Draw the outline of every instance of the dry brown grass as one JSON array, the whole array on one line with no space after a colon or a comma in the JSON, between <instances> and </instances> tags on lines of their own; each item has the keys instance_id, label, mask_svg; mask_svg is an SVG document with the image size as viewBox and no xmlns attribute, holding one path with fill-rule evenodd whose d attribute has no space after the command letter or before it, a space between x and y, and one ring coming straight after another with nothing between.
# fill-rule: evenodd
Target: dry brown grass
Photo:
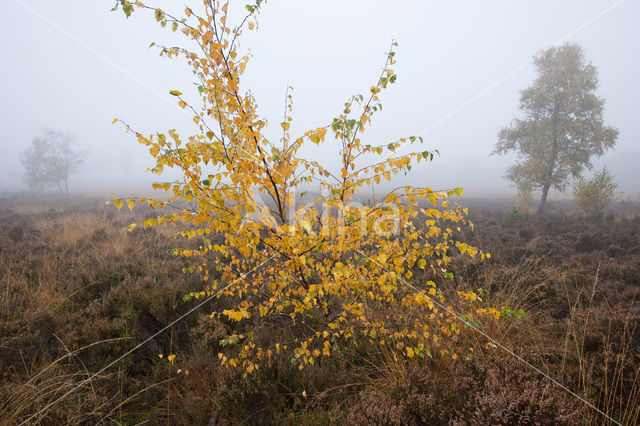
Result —
<instances>
[{"instance_id":1,"label":"dry brown grass","mask_svg":"<svg viewBox=\"0 0 640 426\"><path fill-rule=\"evenodd\" d=\"M18 201L1 204L0 226L0 423L17 424L80 383L78 391L33 419L39 424L134 424L138 423L207 424L214 419L220 424L255 423L316 424L447 424L560 424L606 423L606 419L503 351L487 347L487 338L469 329L461 333L459 345L477 348L469 361L454 361L449 357L395 360L388 348L370 344L365 338L300 373L284 355L259 372L244 379L240 372L220 368L216 358L220 336L233 331L233 325L206 316L220 300L172 328L89 383L82 382L94 372L170 322L192 306L181 297L201 286L196 276L182 273L183 260L172 256L167 250L184 242L173 238L173 228L158 228L123 232L125 226L152 213L145 210L115 213L96 200L71 200L59 203ZM453 265L456 280L439 283L446 292L484 288L486 305L526 310L526 317L482 321L482 331L624 424L638 424L640 412L640 312L634 299L640 280L640 218L625 211L623 216L592 223L560 215L502 224L502 211L480 210L474 219L477 231L466 236L494 256L482 264L458 258ZM159 354L177 353L175 366L159 358ZM271 337L281 339L284 328L274 325Z\"/></svg>"}]
</instances>

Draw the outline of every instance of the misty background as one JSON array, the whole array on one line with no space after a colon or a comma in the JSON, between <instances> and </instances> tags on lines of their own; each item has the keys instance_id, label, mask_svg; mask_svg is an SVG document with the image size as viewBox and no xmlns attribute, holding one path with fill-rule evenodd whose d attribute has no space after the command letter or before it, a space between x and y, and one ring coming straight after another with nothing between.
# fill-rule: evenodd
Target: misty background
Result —
<instances>
[{"instance_id":1,"label":"misty background","mask_svg":"<svg viewBox=\"0 0 640 426\"><path fill-rule=\"evenodd\" d=\"M517 192L503 176L516 156L491 156L499 130L517 116L520 91L531 85L536 75L531 58L541 50L568 41L582 45L586 58L599 69L599 95L605 99L604 124L620 130L615 148L593 161L595 168L609 167L626 199L639 194L637 163L640 158L640 125L636 106L640 94L638 46L640 39L640 3L635 1L501 1L483 2L283 1L268 1L259 13L259 31L245 32L241 45L254 53L242 81L243 89L250 89L258 101L260 114L270 122L269 136L280 138L286 85L294 87L293 136L327 124L344 109L344 102L354 93L365 93L376 82L392 38L398 41L395 70L398 82L381 93L383 108L362 137L364 143L383 144L411 135L424 136L424 147L413 146L414 150L438 149L441 155L431 163L420 163L409 176L398 176L393 182L440 189L463 186L468 197L511 196ZM80 151L86 151L85 162L70 181L71 192L110 193L120 195L149 193L151 181L159 179L145 170L154 165L145 146L138 144L134 135L111 123L117 116L145 135L174 128L185 135L196 131L190 115L177 106L177 100L168 94L169 90L181 90L188 99L196 99L191 70L183 59L162 59L150 43L179 45L186 40L183 35L160 27L150 12L139 9L127 20L121 10L109 12L115 1L55 2L40 0L4 0L0 15L0 33L3 43L0 83L1 128L0 191L24 191L20 155L44 127L76 134ZM313 146L302 153L337 167L337 144L332 151L326 143L321 150ZM171 13L182 14L182 4L169 0L148 2Z\"/></svg>"}]
</instances>

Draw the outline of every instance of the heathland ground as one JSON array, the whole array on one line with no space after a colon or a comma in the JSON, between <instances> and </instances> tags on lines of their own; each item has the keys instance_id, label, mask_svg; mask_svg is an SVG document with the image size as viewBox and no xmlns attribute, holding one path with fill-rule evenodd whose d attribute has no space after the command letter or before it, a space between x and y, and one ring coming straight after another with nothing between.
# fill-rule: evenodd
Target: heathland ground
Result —
<instances>
[{"instance_id":1,"label":"heathland ground","mask_svg":"<svg viewBox=\"0 0 640 426\"><path fill-rule=\"evenodd\" d=\"M608 423L607 418L499 347L487 346L487 339L475 332L466 335L475 352L468 360L445 357L392 359L385 347L363 340L301 372L284 357L274 356L271 364L244 378L242 371L221 367L217 356L221 338L236 326L208 314L224 308L224 299L215 299L34 418L39 424L239 424L244 423L327 424L561 424ZM186 244L169 228L123 230L127 225L151 214L151 210L117 211L99 199L74 197L33 199L5 195L0 201L0 423L15 424L25 420L194 306L197 301L185 295L203 288L198 276L185 271L185 258L173 256L171 249ZM451 266L455 279L439 284L445 292L483 288L487 304L525 310L526 315L483 324L482 331L623 425L640 421L640 301L640 205L620 202L598 218L583 218L566 202L552 202L548 214L539 218L511 209L511 203L492 200L463 200L476 227L466 231L466 240L493 255L482 263L460 256ZM280 339L277 326L268 332Z\"/></svg>"}]
</instances>

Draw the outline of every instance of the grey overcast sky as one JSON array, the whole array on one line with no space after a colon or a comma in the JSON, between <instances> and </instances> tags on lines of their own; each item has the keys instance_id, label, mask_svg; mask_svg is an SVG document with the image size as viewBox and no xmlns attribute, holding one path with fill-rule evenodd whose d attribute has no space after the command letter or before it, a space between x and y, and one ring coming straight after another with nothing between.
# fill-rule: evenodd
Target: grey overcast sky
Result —
<instances>
[{"instance_id":1,"label":"grey overcast sky","mask_svg":"<svg viewBox=\"0 0 640 426\"><path fill-rule=\"evenodd\" d=\"M498 131L518 114L519 92L532 83L535 75L531 60L534 54L559 42L570 41L582 45L587 58L599 69L599 95L605 98L605 123L621 131L615 149L594 162L596 167L607 165L628 197L640 193L638 165L640 158L640 122L637 105L640 94L640 24L640 2L636 0L617 1L607 0L397 1L271 0L266 3L259 17L259 30L245 35L242 45L254 54L242 84L256 95L261 113L275 129L281 121L286 84L294 86L294 133L328 124L352 93L365 93L377 77L392 38L398 39L397 84L383 93L384 109L366 135L370 144L389 142L404 136L422 134L427 149L439 149L441 156L432 163L415 168L411 177L399 177L399 182L443 188L463 186L468 196L508 195L516 192L502 176L513 157L490 156ZM86 162L70 184L74 191L108 190L120 195L145 189L153 177L144 171L151 163L146 149L120 127L111 125L112 118L120 117L145 134L175 128L181 131L195 130L189 118L167 93L174 88L190 94L191 72L182 60L159 58L157 50L147 48L152 41L174 45L184 41L180 34L159 27L150 13L140 10L127 20L121 11L111 13L112 0L66 2L46 0L1 0L0 29L2 44L0 76L0 145L0 190L22 190L20 155L41 128L52 128L76 134L80 149L87 152ZM180 13L184 2L147 0L149 4ZM305 152L337 165L336 151L324 150Z\"/></svg>"}]
</instances>

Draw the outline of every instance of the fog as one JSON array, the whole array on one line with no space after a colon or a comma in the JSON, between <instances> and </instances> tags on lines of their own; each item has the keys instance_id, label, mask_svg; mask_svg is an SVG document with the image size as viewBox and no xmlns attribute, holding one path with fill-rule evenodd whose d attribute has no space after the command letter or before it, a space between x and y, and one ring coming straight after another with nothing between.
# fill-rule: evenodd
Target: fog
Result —
<instances>
[{"instance_id":1,"label":"fog","mask_svg":"<svg viewBox=\"0 0 640 426\"><path fill-rule=\"evenodd\" d=\"M432 162L412 169L412 176L399 176L396 182L443 188L462 186L468 196L511 196L516 190L502 177L515 156L490 156L500 128L509 124L518 112L519 92L530 85L535 77L532 57L541 50L569 40L582 46L587 60L598 68L600 85L597 93L606 100L604 122L620 130L615 148L593 162L597 169L606 164L627 196L636 196L639 192L637 165L640 155L640 121L637 117L637 104L640 93L638 45L640 41L639 1L463 1L459 2L303 1L267 1L260 14L258 31L245 34L241 47L250 48L254 56L241 83L255 94L262 116L269 120L273 135L277 138L287 84L294 88L293 135L328 124L343 108L343 104L353 93L365 93L376 80L392 38L398 40L396 72L399 81L381 94L384 107L364 136L365 143L381 144L412 135L424 136L424 149L438 149L441 155ZM111 121L117 116L145 134L174 128L185 133L196 131L192 121L167 92L175 88L193 96L191 71L182 59L162 59L149 43L180 44L185 38L159 26L149 12L137 11L127 20L122 11L110 12L113 1L54 2L41 0L4 0L0 20L2 43L0 139L0 191L26 190L21 178L20 154L43 127L76 134L79 149L86 152L86 161L70 182L72 192L113 191L115 195L147 191L154 176L144 171L153 165L146 149ZM321 151L310 149L303 154L337 165L337 151L328 146ZM147 3L180 13L179 1L151 1Z\"/></svg>"}]
</instances>

